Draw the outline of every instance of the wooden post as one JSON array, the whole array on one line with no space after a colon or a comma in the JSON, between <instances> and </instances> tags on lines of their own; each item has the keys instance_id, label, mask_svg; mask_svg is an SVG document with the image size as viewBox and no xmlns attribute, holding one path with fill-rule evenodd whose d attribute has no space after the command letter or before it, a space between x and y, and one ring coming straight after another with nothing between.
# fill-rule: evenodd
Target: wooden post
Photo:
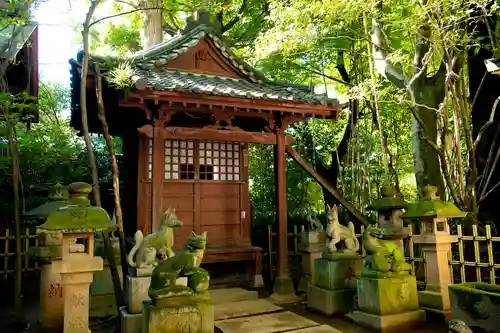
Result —
<instances>
[{"instance_id":1,"label":"wooden post","mask_svg":"<svg viewBox=\"0 0 500 333\"><path fill-rule=\"evenodd\" d=\"M292 281L289 275L288 259L287 232L287 211L286 188L286 141L285 132L286 126L283 120L277 123L281 126L276 128L276 144L274 148L275 193L276 205L276 215L277 237L278 246L277 251L277 270L274 283L272 299L278 302L294 302L296 299L295 292Z\"/></svg>"},{"instance_id":2,"label":"wooden post","mask_svg":"<svg viewBox=\"0 0 500 333\"><path fill-rule=\"evenodd\" d=\"M152 177L152 189L151 193L152 197L151 204L151 219L150 224L147 230L151 233L155 231L156 227L160 222L162 214L163 190L164 168L164 158L165 154L164 150L163 129L163 120L160 118L155 120L153 131L153 136Z\"/></svg>"}]
</instances>

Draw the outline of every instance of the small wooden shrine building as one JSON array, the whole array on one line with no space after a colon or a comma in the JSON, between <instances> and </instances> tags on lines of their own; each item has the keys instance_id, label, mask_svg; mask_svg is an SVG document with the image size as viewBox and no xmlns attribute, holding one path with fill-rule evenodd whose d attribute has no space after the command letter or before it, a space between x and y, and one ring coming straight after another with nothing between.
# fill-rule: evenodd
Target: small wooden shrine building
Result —
<instances>
[{"instance_id":1,"label":"small wooden shrine building","mask_svg":"<svg viewBox=\"0 0 500 333\"><path fill-rule=\"evenodd\" d=\"M175 229L176 248L183 246L190 231L208 232L209 247L203 263L246 261L260 273L260 249L251 246L251 220L248 175L248 143L273 144L275 148L277 222L279 226L279 277L287 275L286 225L287 221L285 161L285 147L293 141L284 132L289 123L310 117L336 118L340 108L337 100L313 94L309 87L272 81L237 57L225 44L215 25L203 14L196 19L189 18L183 31L175 37L127 59L134 72L131 78L133 85L129 92L120 91L105 80L102 94L111 134L123 137L123 162L121 174L123 182L123 203L126 234L131 237L137 228L147 234L155 230L166 207L175 207L177 216L184 222L184 227ZM80 95L81 55L75 60L71 60L72 111L71 126L81 130ZM89 127L91 132L101 133L101 124L97 118L96 87L91 73L87 86ZM91 63L99 62L103 71L107 71L104 58L91 57Z\"/></svg>"}]
</instances>

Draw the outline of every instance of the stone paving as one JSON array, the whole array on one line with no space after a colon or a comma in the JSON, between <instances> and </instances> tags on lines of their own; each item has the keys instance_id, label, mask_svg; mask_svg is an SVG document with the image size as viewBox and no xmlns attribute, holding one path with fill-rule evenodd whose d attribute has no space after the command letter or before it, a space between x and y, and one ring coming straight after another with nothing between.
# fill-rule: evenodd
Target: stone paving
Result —
<instances>
[{"instance_id":1,"label":"stone paving","mask_svg":"<svg viewBox=\"0 0 500 333\"><path fill-rule=\"evenodd\" d=\"M278 316L277 319L293 318L306 327L298 327L286 331L292 333L369 333L370 331L357 326L344 317L329 317L310 311L306 306L304 302L277 306L265 300L266 295L261 293L260 298L256 291L250 291L239 288L231 288L229 289L215 289L210 291L215 305L216 326L225 320L232 320L232 330L237 318L253 318L245 321L255 322L259 326L263 326L262 316L266 316L268 325L266 329L256 331L250 330L243 331L242 329L231 331L216 329L215 333L245 332L243 333L269 332L276 333L281 332L278 320L273 323L269 318L276 320L276 318L268 315L283 313L289 313L293 315ZM91 333L110 333L115 332L114 320L110 318L106 320L91 320ZM428 320L420 329L405 331L405 333L448 333L447 327L443 324ZM38 299L34 298L27 306L26 312L29 322L33 324L27 332L33 333L38 332L35 324L39 314ZM0 324L0 332L11 332ZM229 302L224 301L229 298ZM225 325L229 327L230 323Z\"/></svg>"},{"instance_id":2,"label":"stone paving","mask_svg":"<svg viewBox=\"0 0 500 333\"><path fill-rule=\"evenodd\" d=\"M274 304L264 299L259 299L257 292L247 291L240 288L232 288L228 289L213 290L212 298L215 305L215 326L224 333L276 333L280 332L323 333L338 333L340 332L327 325L323 325L290 311L286 311L283 307Z\"/></svg>"}]
</instances>

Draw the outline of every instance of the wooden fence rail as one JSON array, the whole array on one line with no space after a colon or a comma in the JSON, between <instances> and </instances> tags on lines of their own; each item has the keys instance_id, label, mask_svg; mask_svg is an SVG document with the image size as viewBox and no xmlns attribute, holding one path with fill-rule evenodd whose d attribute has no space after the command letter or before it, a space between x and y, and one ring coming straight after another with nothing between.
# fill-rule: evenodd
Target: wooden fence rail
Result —
<instances>
[{"instance_id":1,"label":"wooden fence rail","mask_svg":"<svg viewBox=\"0 0 500 333\"><path fill-rule=\"evenodd\" d=\"M449 257L449 264L452 271L453 283L474 282L485 282L493 284L500 284L500 237L496 237L492 236L491 226L487 225L484 228L484 235L480 235L481 228L476 225L466 228L471 230L472 235L466 235L463 226L459 225L451 233L458 236L458 242L452 245ZM416 275L419 288L424 288L426 284L426 260L419 244L415 244L413 240L414 232L412 225L408 225L408 235L404 240L405 259L412 267L412 272ZM300 240L300 232L306 231L303 225L298 232L299 228L295 226L292 232L288 232L289 248L289 258L296 267L291 267L292 270L300 270L300 265L301 255L298 244ZM268 235L267 250L269 254L267 259L270 270L271 276L274 276L276 255L276 232L274 232L272 226L268 226ZM360 226L354 235L359 239L361 246L362 244L361 238L365 228L364 226ZM366 253L362 245L360 253L364 258Z\"/></svg>"},{"instance_id":2,"label":"wooden fence rail","mask_svg":"<svg viewBox=\"0 0 500 333\"><path fill-rule=\"evenodd\" d=\"M475 225L466 228L460 225L452 229L452 234L458 235L458 242L452 245L449 262L452 273L454 283L473 282L485 282L495 284L500 284L500 237L492 236L492 226L479 227ZM2 229L0 234L0 271L5 281L15 270L15 239L14 232L9 229ZM413 243L413 227L409 225L409 235L404 239L405 257L406 261L412 265L412 269L416 276L420 287L425 286L425 277L426 261L419 245ZM21 238L22 246L22 272L31 272L39 269L37 262L27 257L27 251L30 247L38 244L35 227L27 227L22 232ZM300 271L301 263L301 253L299 248L300 234L305 231L305 226L294 226L293 231L288 233L288 240L289 256L292 266L292 270ZM268 253L266 259L272 277L275 269L277 249L276 244L276 233L271 226L267 227L267 248L263 249ZM365 226L360 226L355 234L362 244L361 237ZM363 246L360 253L364 258L365 252Z\"/></svg>"},{"instance_id":3,"label":"wooden fence rail","mask_svg":"<svg viewBox=\"0 0 500 333\"><path fill-rule=\"evenodd\" d=\"M7 280L8 276L15 272L15 235L13 231L9 229L3 229L0 238L0 249L3 249L3 252L0 252L0 262L3 260L1 267L0 274L3 275L4 280ZM22 231L21 238L22 271L25 272L37 271L39 269L38 264L35 260L31 260L27 254L29 248L38 244L38 240L36 234L36 230L33 228L27 228Z\"/></svg>"}]
</instances>

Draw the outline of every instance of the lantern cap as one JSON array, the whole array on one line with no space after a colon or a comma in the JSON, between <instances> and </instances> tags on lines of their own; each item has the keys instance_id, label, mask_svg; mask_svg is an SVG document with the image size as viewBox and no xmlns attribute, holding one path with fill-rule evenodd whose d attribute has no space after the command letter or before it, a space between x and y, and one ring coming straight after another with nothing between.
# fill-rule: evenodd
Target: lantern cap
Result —
<instances>
[{"instance_id":1,"label":"lantern cap","mask_svg":"<svg viewBox=\"0 0 500 333\"><path fill-rule=\"evenodd\" d=\"M444 218L465 217L468 213L462 211L451 202L442 201L437 194L437 187L432 185L426 185L423 190L423 198L409 204L406 212L403 216L403 218L440 217Z\"/></svg>"},{"instance_id":2,"label":"lantern cap","mask_svg":"<svg viewBox=\"0 0 500 333\"><path fill-rule=\"evenodd\" d=\"M63 206L67 204L68 196L68 191L67 187L58 183L50 188L48 198L49 201L28 211L23 214L23 217L30 218L46 219L52 212Z\"/></svg>"},{"instance_id":3,"label":"lantern cap","mask_svg":"<svg viewBox=\"0 0 500 333\"><path fill-rule=\"evenodd\" d=\"M81 182L77 182L69 185L68 189L70 196L66 204L60 207L49 215L46 222L38 228L50 231L56 231L74 233L84 233L111 230L114 227L106 211L100 207L91 207L88 196L92 189L91 185Z\"/></svg>"},{"instance_id":4,"label":"lantern cap","mask_svg":"<svg viewBox=\"0 0 500 333\"><path fill-rule=\"evenodd\" d=\"M394 187L386 185L387 186L382 186L381 191L381 198L376 200L370 205L366 209L377 211L387 211L397 209L402 209L407 207L407 202L403 200L396 197Z\"/></svg>"}]
</instances>

